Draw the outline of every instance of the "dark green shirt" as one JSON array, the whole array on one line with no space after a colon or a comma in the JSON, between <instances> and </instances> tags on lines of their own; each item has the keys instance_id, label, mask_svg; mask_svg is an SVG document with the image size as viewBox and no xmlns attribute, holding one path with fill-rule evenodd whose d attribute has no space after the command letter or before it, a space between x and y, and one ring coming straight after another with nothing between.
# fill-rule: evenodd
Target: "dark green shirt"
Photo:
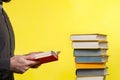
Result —
<instances>
[{"instance_id":1,"label":"dark green shirt","mask_svg":"<svg viewBox=\"0 0 120 80\"><path fill-rule=\"evenodd\" d=\"M15 45L14 36L13 30L11 24L7 15L4 10L0 8L0 80L14 80L13 77L13 72L10 71L10 58L13 56L14 52Z\"/></svg>"}]
</instances>

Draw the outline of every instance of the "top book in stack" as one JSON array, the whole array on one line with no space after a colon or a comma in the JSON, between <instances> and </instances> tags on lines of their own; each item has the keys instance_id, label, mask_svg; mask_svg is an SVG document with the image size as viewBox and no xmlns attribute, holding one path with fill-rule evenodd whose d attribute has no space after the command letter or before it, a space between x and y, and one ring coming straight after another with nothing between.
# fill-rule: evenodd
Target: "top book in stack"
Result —
<instances>
[{"instance_id":1,"label":"top book in stack","mask_svg":"<svg viewBox=\"0 0 120 80\"><path fill-rule=\"evenodd\" d=\"M107 40L106 39L106 35L102 34L73 34L71 35L72 45L74 49L108 49Z\"/></svg>"},{"instance_id":2,"label":"top book in stack","mask_svg":"<svg viewBox=\"0 0 120 80\"><path fill-rule=\"evenodd\" d=\"M71 36L71 40L74 41L106 41L106 35L102 34L72 34Z\"/></svg>"}]
</instances>

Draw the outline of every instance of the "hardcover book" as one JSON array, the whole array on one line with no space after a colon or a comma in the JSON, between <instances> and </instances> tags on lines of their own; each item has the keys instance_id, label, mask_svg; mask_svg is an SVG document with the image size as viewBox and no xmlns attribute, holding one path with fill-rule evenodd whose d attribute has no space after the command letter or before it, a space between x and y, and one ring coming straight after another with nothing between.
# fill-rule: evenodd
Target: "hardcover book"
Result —
<instances>
[{"instance_id":1,"label":"hardcover book","mask_svg":"<svg viewBox=\"0 0 120 80\"><path fill-rule=\"evenodd\" d=\"M108 49L108 46L107 41L97 41L92 42L88 41L86 42L82 41L83 42L78 41L74 42L76 41L72 42L72 47L75 49Z\"/></svg>"},{"instance_id":2,"label":"hardcover book","mask_svg":"<svg viewBox=\"0 0 120 80\"><path fill-rule=\"evenodd\" d=\"M74 49L74 53L73 53L75 57L80 56L97 56L106 55L107 49Z\"/></svg>"},{"instance_id":3,"label":"hardcover book","mask_svg":"<svg viewBox=\"0 0 120 80\"><path fill-rule=\"evenodd\" d=\"M61 51L56 52L52 51L47 51L49 52L45 52L38 54L35 55L35 59L33 60L39 60L40 62L40 64L45 63L52 62L53 61L57 61L58 59L58 55L60 52Z\"/></svg>"},{"instance_id":4,"label":"hardcover book","mask_svg":"<svg viewBox=\"0 0 120 80\"><path fill-rule=\"evenodd\" d=\"M103 76L95 76L91 77L78 77L77 80L105 80L105 77Z\"/></svg>"},{"instance_id":5,"label":"hardcover book","mask_svg":"<svg viewBox=\"0 0 120 80\"><path fill-rule=\"evenodd\" d=\"M104 63L76 63L76 68L79 69L96 69L94 68L98 69L102 68L106 68L106 64Z\"/></svg>"},{"instance_id":6,"label":"hardcover book","mask_svg":"<svg viewBox=\"0 0 120 80\"><path fill-rule=\"evenodd\" d=\"M70 38L71 38L72 41L95 41L102 40L106 40L106 35L102 34L72 34Z\"/></svg>"},{"instance_id":7,"label":"hardcover book","mask_svg":"<svg viewBox=\"0 0 120 80\"><path fill-rule=\"evenodd\" d=\"M75 62L78 63L104 63L108 61L108 56L106 55L102 56L80 56L75 58Z\"/></svg>"},{"instance_id":8,"label":"hardcover book","mask_svg":"<svg viewBox=\"0 0 120 80\"><path fill-rule=\"evenodd\" d=\"M77 77L83 77L96 76L104 76L108 74L107 69L108 68L105 68L101 69L77 69L76 72Z\"/></svg>"}]
</instances>

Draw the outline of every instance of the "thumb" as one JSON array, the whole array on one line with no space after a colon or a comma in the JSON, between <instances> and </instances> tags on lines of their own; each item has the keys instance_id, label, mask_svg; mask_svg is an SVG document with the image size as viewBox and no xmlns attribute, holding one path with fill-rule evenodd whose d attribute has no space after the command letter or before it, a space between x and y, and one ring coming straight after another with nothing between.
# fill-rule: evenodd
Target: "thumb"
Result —
<instances>
[{"instance_id":1,"label":"thumb","mask_svg":"<svg viewBox=\"0 0 120 80\"><path fill-rule=\"evenodd\" d=\"M27 60L34 60L35 59L35 55L26 55L23 57Z\"/></svg>"},{"instance_id":2,"label":"thumb","mask_svg":"<svg viewBox=\"0 0 120 80\"><path fill-rule=\"evenodd\" d=\"M24 55L26 59L30 60L34 60L37 54L43 53L41 52L34 52Z\"/></svg>"}]
</instances>

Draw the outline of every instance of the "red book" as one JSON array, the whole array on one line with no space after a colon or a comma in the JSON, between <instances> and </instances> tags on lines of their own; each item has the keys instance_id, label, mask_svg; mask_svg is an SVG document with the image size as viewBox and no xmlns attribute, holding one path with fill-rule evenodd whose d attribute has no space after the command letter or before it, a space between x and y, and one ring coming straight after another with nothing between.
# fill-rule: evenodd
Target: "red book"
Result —
<instances>
[{"instance_id":1,"label":"red book","mask_svg":"<svg viewBox=\"0 0 120 80\"><path fill-rule=\"evenodd\" d=\"M58 59L58 55L60 52L61 51L56 52L52 51L48 51L50 52L45 52L38 54L35 55L35 60L39 60L40 62L40 64L45 63L52 62L53 61L57 61Z\"/></svg>"}]
</instances>

